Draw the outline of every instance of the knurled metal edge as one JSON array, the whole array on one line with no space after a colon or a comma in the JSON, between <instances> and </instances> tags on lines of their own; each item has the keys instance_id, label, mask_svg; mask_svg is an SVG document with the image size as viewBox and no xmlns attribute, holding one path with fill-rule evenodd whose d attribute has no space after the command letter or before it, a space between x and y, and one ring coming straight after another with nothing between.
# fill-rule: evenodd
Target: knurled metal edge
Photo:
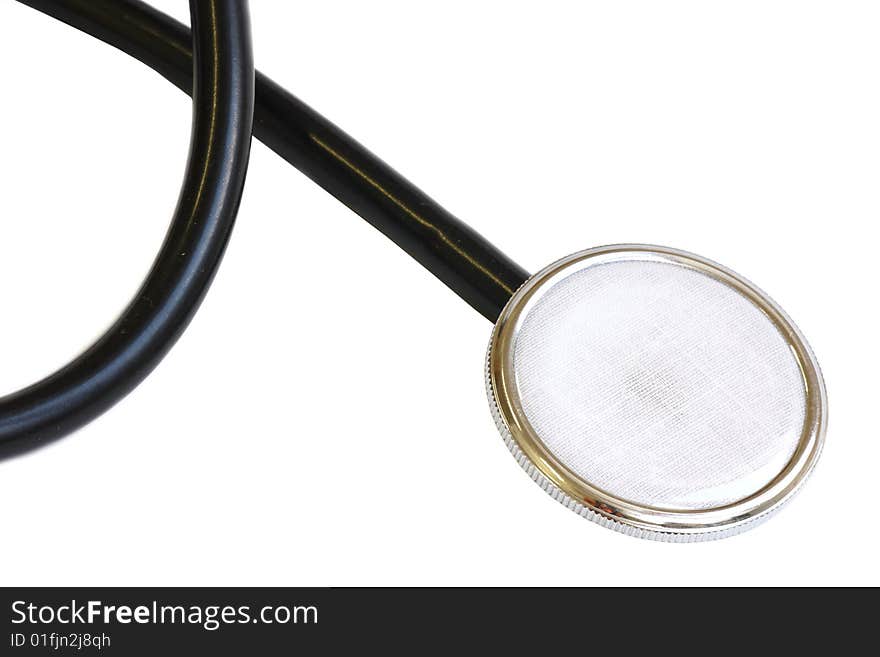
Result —
<instances>
[{"instance_id":1,"label":"knurled metal edge","mask_svg":"<svg viewBox=\"0 0 880 657\"><path fill-rule=\"evenodd\" d=\"M570 497L545 476L520 448L503 419L497 404L492 384L490 364L492 341L491 337L485 360L485 382L491 414L505 444L517 462L536 484L555 500L580 516L611 530L633 537L669 543L688 543L712 541L736 535L754 528L773 516L795 496L812 473L812 469L784 501L762 514L720 529L712 529L699 532L681 532L667 528L648 529L631 524L622 519L616 518Z\"/></svg>"}]
</instances>

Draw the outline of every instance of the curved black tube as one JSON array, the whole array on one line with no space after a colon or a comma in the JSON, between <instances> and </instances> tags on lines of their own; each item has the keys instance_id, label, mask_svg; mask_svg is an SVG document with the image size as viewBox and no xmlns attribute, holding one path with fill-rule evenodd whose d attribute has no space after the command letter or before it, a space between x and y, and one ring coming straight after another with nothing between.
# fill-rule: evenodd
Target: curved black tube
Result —
<instances>
[{"instance_id":1,"label":"curved black tube","mask_svg":"<svg viewBox=\"0 0 880 657\"><path fill-rule=\"evenodd\" d=\"M274 151L390 238L484 316L494 322L511 295L528 278L528 273L472 229L464 224L341 130L265 76L257 72L254 135ZM151 67L188 94L192 84L190 31L177 21L136 0L19 0L130 54Z\"/></svg>"},{"instance_id":2,"label":"curved black tube","mask_svg":"<svg viewBox=\"0 0 880 657\"><path fill-rule=\"evenodd\" d=\"M40 382L0 400L0 456L26 451L76 430L112 406L142 381L164 356L188 324L205 295L223 255L241 199L250 150L254 101L254 71L246 0L191 0L194 58L193 128L188 163L179 201L165 242L141 289L116 323L88 350L64 368ZM28 3L49 12L62 6L69 8L115 7L118 13L122 3L88 2L34 2Z\"/></svg>"}]
</instances>

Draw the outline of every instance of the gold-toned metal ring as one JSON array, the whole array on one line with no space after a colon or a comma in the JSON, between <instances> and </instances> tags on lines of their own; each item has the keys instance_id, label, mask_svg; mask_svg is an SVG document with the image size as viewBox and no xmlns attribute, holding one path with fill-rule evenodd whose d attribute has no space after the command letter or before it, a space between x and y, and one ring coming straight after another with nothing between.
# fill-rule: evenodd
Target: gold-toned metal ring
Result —
<instances>
[{"instance_id":1,"label":"gold-toned metal ring","mask_svg":"<svg viewBox=\"0 0 880 657\"><path fill-rule=\"evenodd\" d=\"M827 400L820 369L805 339L781 308L756 286L725 267L696 255L675 249L651 245L623 244L595 248L577 253L556 262L531 277L511 298L498 319L491 339L487 361L486 384L492 410L502 435L519 462L552 496L582 515L622 532L643 537L674 541L706 540L738 533L766 518L790 499L811 472L821 452L827 420ZM558 459L541 440L524 413L515 379L513 360L516 338L524 318L546 290L556 282L583 268L603 262L618 262L627 260L666 262L701 272L728 286L749 300L771 320L790 347L802 374L805 399L805 413L802 433L794 453L784 468L766 485L747 497L726 505L704 509L661 509L618 497L593 485L579 476Z\"/></svg>"}]
</instances>

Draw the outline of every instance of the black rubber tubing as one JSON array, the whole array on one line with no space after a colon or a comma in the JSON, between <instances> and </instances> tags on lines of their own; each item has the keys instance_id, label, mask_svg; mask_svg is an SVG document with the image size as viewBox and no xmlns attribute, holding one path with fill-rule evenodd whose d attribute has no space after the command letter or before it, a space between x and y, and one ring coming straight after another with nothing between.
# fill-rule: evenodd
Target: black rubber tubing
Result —
<instances>
[{"instance_id":1,"label":"black rubber tubing","mask_svg":"<svg viewBox=\"0 0 880 657\"><path fill-rule=\"evenodd\" d=\"M26 452L78 429L108 409L132 390L153 370L188 325L209 287L224 253L241 199L250 151L254 104L254 71L247 0L191 0L192 39L182 60L189 69L188 75L193 81L193 121L189 157L181 192L168 234L142 287L114 325L90 348L65 367L36 384L0 399L0 457ZM102 7L124 24L127 2L27 2L48 13L82 9L85 14Z\"/></svg>"},{"instance_id":2,"label":"black rubber tubing","mask_svg":"<svg viewBox=\"0 0 880 657\"><path fill-rule=\"evenodd\" d=\"M528 278L528 273L470 227L464 224L344 132L261 73L257 72L254 136L386 235L490 321L494 322L514 291ZM138 0L18 0L122 50L155 70L188 94L192 84L191 37L187 27Z\"/></svg>"}]
</instances>

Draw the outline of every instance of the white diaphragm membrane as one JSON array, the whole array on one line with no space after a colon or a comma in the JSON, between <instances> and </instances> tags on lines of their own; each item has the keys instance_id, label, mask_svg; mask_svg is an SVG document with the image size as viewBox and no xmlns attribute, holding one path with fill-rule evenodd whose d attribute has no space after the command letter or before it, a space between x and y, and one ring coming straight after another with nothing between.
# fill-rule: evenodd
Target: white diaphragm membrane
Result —
<instances>
[{"instance_id":1,"label":"white diaphragm membrane","mask_svg":"<svg viewBox=\"0 0 880 657\"><path fill-rule=\"evenodd\" d=\"M516 293L500 317L491 343L487 384L497 422L515 456L546 490L581 514L628 533L667 540L694 540L717 537L740 531L774 510L792 494L814 463L821 446L825 398L819 370L805 342L787 317L759 290L730 271L691 254L657 247L631 245L596 249L571 256L535 275Z\"/></svg>"}]
</instances>

